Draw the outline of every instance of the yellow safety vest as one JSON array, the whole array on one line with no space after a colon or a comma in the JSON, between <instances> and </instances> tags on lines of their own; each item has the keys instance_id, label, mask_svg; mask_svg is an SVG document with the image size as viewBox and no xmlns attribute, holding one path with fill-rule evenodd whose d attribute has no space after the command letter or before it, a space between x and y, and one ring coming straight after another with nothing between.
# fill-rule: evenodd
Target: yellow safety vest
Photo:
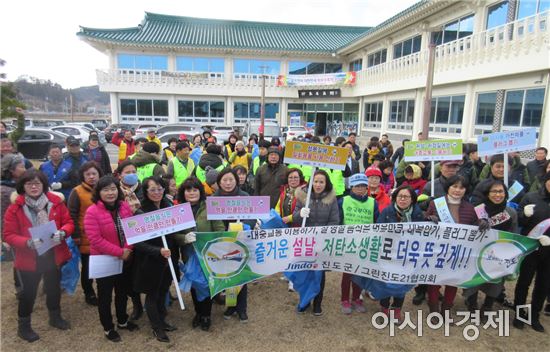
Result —
<instances>
[{"instance_id":1,"label":"yellow safety vest","mask_svg":"<svg viewBox=\"0 0 550 352\"><path fill-rule=\"evenodd\" d=\"M370 197L364 202L359 201L348 195L343 198L342 206L343 214L343 225L360 224L372 224L374 220L374 199Z\"/></svg>"},{"instance_id":2,"label":"yellow safety vest","mask_svg":"<svg viewBox=\"0 0 550 352\"><path fill-rule=\"evenodd\" d=\"M192 173L195 166L192 159L188 158L187 163L187 167L185 167L181 161L176 157L172 158L174 177L176 184L178 188Z\"/></svg>"},{"instance_id":3,"label":"yellow safety vest","mask_svg":"<svg viewBox=\"0 0 550 352\"><path fill-rule=\"evenodd\" d=\"M159 164L155 163L150 163L143 166L141 166L137 168L137 172L138 178L140 182L143 182L143 180L149 177L153 176L154 168Z\"/></svg>"}]
</instances>

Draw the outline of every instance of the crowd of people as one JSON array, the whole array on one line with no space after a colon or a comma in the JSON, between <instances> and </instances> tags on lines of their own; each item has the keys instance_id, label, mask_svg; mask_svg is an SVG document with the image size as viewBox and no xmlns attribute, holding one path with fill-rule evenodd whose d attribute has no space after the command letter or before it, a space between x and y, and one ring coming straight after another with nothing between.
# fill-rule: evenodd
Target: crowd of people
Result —
<instances>
[{"instance_id":1,"label":"crowd of people","mask_svg":"<svg viewBox=\"0 0 550 352\"><path fill-rule=\"evenodd\" d=\"M2 136L1 174L2 244L14 257L14 279L18 300L18 336L30 343L40 338L32 328L31 319L39 282L43 279L50 326L66 331L71 325L61 315L60 267L71 257L65 239L71 237L80 250L82 292L86 303L98 307L99 319L106 338L114 342L121 341L120 330L137 331L139 320L145 311L155 338L163 342L171 341L167 333L178 329L167 321L166 299L172 299L169 289L172 282L168 261L172 261L176 269L192 255L192 244L201 232L226 231L231 221L207 221L205 201L208 196L269 196L271 206L289 227L430 221L443 222L433 200L444 196L454 223L478 226L482 231L492 228L526 235L536 226L550 217L550 165L546 147L537 148L534 159L524 165L518 154L496 155L484 160L478 156L476 144L464 144L463 159L436 163L435 179L430 179L430 162L405 162L403 145L395 150L387 135L371 138L362 154L354 133L335 139L306 135L305 142L335 145L349 150L345 171L283 163L284 147L278 137L268 142L253 135L245 142L233 133L222 147L208 131L196 135L190 141L185 138L170 140L164 150L153 130L149 130L146 138L135 139L130 130L114 135L112 143L119 147L118 164L114 172L105 148L94 133L84 145L72 137L66 139L67 153L62 153L63 146L51 146L47 160L36 169L17 151L13 142ZM490 312L496 302L513 306L525 304L529 289L535 277L532 298L532 329L545 331L539 319L541 312L550 313L550 229L540 239L541 246L523 260L513 296L515 301L509 303L502 281L462 290L469 311L478 310L478 292L486 294L480 309ZM127 244L120 219L169 207L180 203L190 203L197 227L166 237L167 248L158 237L132 245ZM451 309L458 293L458 287L448 286L418 285L412 303L419 306L426 299L430 312L445 312ZM365 312L364 298L368 296L352 279L351 275L344 273L341 280L341 313ZM122 273L93 280L88 276L90 255L112 255L123 260ZM211 325L212 302L223 302L223 295L201 299L192 288L195 316L190 324L208 332ZM243 323L248 321L247 303L248 289L246 284L239 289L235 306L227 307L223 317L229 321L234 315ZM54 220L57 230L52 236L53 247L38 255L43 241L31 237L29 229ZM381 311L401 319L406 291L379 299ZM311 309L315 316L321 316L325 279L323 271L320 291L310 304L298 309L299 314ZM510 196L507 185L521 184L521 191ZM484 204L486 216L479 217L473 207ZM113 321L111 306L114 291L116 325ZM504 162L509 163L508 181L504 180ZM308 183L312 183L311 199L307 207ZM513 326L523 328L522 320L514 319ZM132 312L127 313L127 300L132 300Z\"/></svg>"}]
</instances>

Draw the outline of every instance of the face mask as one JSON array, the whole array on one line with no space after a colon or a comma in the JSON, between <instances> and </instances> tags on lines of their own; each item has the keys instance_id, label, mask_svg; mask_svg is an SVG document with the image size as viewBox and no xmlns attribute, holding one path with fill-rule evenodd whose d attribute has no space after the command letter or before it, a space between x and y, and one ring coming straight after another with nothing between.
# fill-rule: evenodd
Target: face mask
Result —
<instances>
[{"instance_id":1,"label":"face mask","mask_svg":"<svg viewBox=\"0 0 550 352\"><path fill-rule=\"evenodd\" d=\"M131 174L127 174L123 177L123 181L126 185L131 186L132 186L138 183L138 178L137 174L133 173L129 173Z\"/></svg>"}]
</instances>

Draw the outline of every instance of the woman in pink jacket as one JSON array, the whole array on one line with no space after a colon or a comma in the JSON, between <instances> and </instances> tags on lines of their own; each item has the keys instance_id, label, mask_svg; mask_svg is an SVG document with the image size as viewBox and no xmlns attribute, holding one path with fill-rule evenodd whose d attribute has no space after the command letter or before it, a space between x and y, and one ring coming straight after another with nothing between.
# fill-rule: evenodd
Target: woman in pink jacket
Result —
<instances>
[{"instance_id":1,"label":"woman in pink jacket","mask_svg":"<svg viewBox=\"0 0 550 352\"><path fill-rule=\"evenodd\" d=\"M127 244L122 228L121 219L132 216L131 207L123 200L124 196L116 179L111 176L104 176L97 182L92 199L94 204L87 209L84 220L84 227L90 242L90 255L108 255L117 257L124 261L122 273L97 279L98 297L98 308L100 319L106 338L111 341L116 342L121 340L119 333L114 328L111 311L112 293L115 290L115 305L118 329L125 329L131 331L138 329L137 325L130 321L126 312L127 300L127 294L131 288L131 261L132 247Z\"/></svg>"}]
</instances>

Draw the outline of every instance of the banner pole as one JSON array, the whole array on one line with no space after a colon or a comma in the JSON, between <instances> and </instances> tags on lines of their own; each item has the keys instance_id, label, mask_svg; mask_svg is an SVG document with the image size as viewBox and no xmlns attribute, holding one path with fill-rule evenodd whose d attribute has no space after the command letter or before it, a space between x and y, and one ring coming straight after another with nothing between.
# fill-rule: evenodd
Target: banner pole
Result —
<instances>
[{"instance_id":1,"label":"banner pole","mask_svg":"<svg viewBox=\"0 0 550 352\"><path fill-rule=\"evenodd\" d=\"M310 199L312 190L314 176L316 171L317 171L317 167L313 167L312 172L308 186L308 190L306 200L305 208L309 208ZM307 218L303 218L301 228L305 227L306 222Z\"/></svg>"},{"instance_id":2,"label":"banner pole","mask_svg":"<svg viewBox=\"0 0 550 352\"><path fill-rule=\"evenodd\" d=\"M507 188L508 188L508 180L509 168L508 157L508 153L504 153L504 183Z\"/></svg>"},{"instance_id":3,"label":"banner pole","mask_svg":"<svg viewBox=\"0 0 550 352\"><path fill-rule=\"evenodd\" d=\"M431 163L431 198L434 198L435 188L435 161L432 160Z\"/></svg>"},{"instance_id":4,"label":"banner pole","mask_svg":"<svg viewBox=\"0 0 550 352\"><path fill-rule=\"evenodd\" d=\"M168 258L169 267L170 269L174 285L175 285L177 295L179 303L180 303L181 310L185 310L185 308L183 300L180 289L179 290L178 280L176 276L174 267L171 258ZM169 249L164 235L162 236L161 236L164 248L165 249Z\"/></svg>"}]
</instances>

